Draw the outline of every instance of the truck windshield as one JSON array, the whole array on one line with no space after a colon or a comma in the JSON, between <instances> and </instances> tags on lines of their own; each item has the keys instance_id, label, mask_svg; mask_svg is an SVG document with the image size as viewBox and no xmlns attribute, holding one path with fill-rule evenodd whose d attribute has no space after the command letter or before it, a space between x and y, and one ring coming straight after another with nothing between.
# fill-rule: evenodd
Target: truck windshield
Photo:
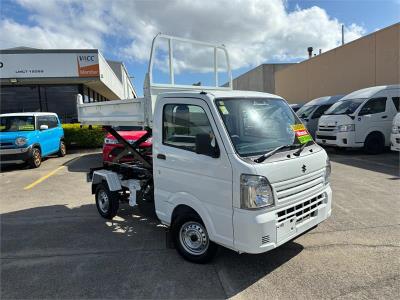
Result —
<instances>
[{"instance_id":1,"label":"truck windshield","mask_svg":"<svg viewBox=\"0 0 400 300\"><path fill-rule=\"evenodd\" d=\"M250 156L263 154L276 148L282 146L297 146L301 144L295 133L295 125L303 126L300 120L293 112L285 101L281 99L255 98L257 99L217 99L216 104L232 142L237 152L241 156Z\"/></svg>"},{"instance_id":2,"label":"truck windshield","mask_svg":"<svg viewBox=\"0 0 400 300\"><path fill-rule=\"evenodd\" d=\"M0 132L8 132L27 131L34 131L35 129L35 121L34 116L6 116L4 117L0 117Z\"/></svg>"},{"instance_id":3,"label":"truck windshield","mask_svg":"<svg viewBox=\"0 0 400 300\"><path fill-rule=\"evenodd\" d=\"M301 107L296 113L300 118L304 119L308 119L314 110L317 106L315 105L308 105Z\"/></svg>"},{"instance_id":4,"label":"truck windshield","mask_svg":"<svg viewBox=\"0 0 400 300\"><path fill-rule=\"evenodd\" d=\"M361 99L348 99L339 101L332 105L324 114L327 115L333 115L350 114L354 113L356 110L365 100L364 98L359 98Z\"/></svg>"}]
</instances>

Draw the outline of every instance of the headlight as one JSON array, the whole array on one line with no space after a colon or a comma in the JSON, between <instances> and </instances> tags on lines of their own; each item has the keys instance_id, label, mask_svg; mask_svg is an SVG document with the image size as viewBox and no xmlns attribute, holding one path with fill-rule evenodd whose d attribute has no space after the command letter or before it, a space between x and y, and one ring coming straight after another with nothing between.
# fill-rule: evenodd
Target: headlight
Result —
<instances>
[{"instance_id":1,"label":"headlight","mask_svg":"<svg viewBox=\"0 0 400 300\"><path fill-rule=\"evenodd\" d=\"M398 134L400 131L400 126L393 126L392 129L392 133L394 134Z\"/></svg>"},{"instance_id":2,"label":"headlight","mask_svg":"<svg viewBox=\"0 0 400 300\"><path fill-rule=\"evenodd\" d=\"M241 209L255 209L274 205L274 198L272 188L270 184L266 178L262 176L242 174L240 179L241 181Z\"/></svg>"},{"instance_id":3,"label":"headlight","mask_svg":"<svg viewBox=\"0 0 400 300\"><path fill-rule=\"evenodd\" d=\"M25 145L27 143L27 139L24 137L20 137L15 140L15 144L20 147Z\"/></svg>"},{"instance_id":4,"label":"headlight","mask_svg":"<svg viewBox=\"0 0 400 300\"><path fill-rule=\"evenodd\" d=\"M325 171L325 184L326 186L329 182L329 178L331 174L331 165L329 157L327 157Z\"/></svg>"},{"instance_id":5,"label":"headlight","mask_svg":"<svg viewBox=\"0 0 400 300\"><path fill-rule=\"evenodd\" d=\"M118 144L118 141L115 139L109 138L105 138L104 140L104 144Z\"/></svg>"},{"instance_id":6,"label":"headlight","mask_svg":"<svg viewBox=\"0 0 400 300\"><path fill-rule=\"evenodd\" d=\"M345 125L339 125L338 128L340 132L344 132L355 131L355 125L353 124L349 124Z\"/></svg>"}]
</instances>

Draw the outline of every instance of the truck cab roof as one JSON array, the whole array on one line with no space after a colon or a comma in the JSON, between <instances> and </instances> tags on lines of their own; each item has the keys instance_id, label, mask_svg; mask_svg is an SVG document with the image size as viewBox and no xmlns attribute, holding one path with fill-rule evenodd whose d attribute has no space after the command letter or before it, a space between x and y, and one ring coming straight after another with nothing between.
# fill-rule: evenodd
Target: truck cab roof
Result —
<instances>
[{"instance_id":1,"label":"truck cab roof","mask_svg":"<svg viewBox=\"0 0 400 300\"><path fill-rule=\"evenodd\" d=\"M244 98L269 98L284 99L281 97L273 94L262 92L249 91L235 90L208 90L204 91L200 89L195 91L189 91L167 92L162 94L171 97L181 97L191 95L191 96L196 95L203 93L209 95L213 98L239 98L243 99Z\"/></svg>"},{"instance_id":2,"label":"truck cab roof","mask_svg":"<svg viewBox=\"0 0 400 300\"><path fill-rule=\"evenodd\" d=\"M398 89L400 88L400 84L396 84L398 85L391 85L377 86L361 89L353 92L345 96L340 100L352 99L363 98L367 99L372 97L379 92L385 90L394 89Z\"/></svg>"}]
</instances>

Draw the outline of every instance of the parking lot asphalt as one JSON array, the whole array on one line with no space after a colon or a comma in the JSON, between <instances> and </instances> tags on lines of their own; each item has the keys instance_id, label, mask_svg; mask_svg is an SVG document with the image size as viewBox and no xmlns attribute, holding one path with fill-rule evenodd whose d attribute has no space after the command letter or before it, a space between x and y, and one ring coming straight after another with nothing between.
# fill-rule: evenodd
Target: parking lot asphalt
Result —
<instances>
[{"instance_id":1,"label":"parking lot asphalt","mask_svg":"<svg viewBox=\"0 0 400 300\"><path fill-rule=\"evenodd\" d=\"M332 216L313 231L268 253L257 255L239 254L222 248L213 263L205 265L196 265L185 261L172 249L167 247L166 230L157 221L128 206L122 206L118 215L112 222L104 220L98 215L85 173L91 167L101 165L101 156L94 152L70 154L63 158L52 158L45 160L39 169L22 169L18 167L7 167L0 173L1 263L1 298L124 298L185 299L189 298L288 299L400 299L400 199L399 154L390 152L375 156L365 155L358 151L335 152L329 150L332 163L331 183L334 195Z\"/></svg>"}]
</instances>

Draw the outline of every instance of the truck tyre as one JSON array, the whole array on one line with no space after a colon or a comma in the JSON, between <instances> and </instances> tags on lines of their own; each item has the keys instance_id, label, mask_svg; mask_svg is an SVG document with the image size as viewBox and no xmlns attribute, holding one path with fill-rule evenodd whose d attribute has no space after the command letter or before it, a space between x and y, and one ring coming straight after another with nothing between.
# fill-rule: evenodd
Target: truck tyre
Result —
<instances>
[{"instance_id":1,"label":"truck tyre","mask_svg":"<svg viewBox=\"0 0 400 300\"><path fill-rule=\"evenodd\" d=\"M374 132L368 135L364 143L364 151L369 154L378 154L383 152L384 150L385 143L384 138L380 133Z\"/></svg>"},{"instance_id":2,"label":"truck tyre","mask_svg":"<svg viewBox=\"0 0 400 300\"><path fill-rule=\"evenodd\" d=\"M60 143L58 154L59 157L64 157L66 154L66 147L65 142L61 140Z\"/></svg>"},{"instance_id":3,"label":"truck tyre","mask_svg":"<svg viewBox=\"0 0 400 300\"><path fill-rule=\"evenodd\" d=\"M192 262L202 264L206 263L212 260L217 252L218 246L210 240L206 229L201 219L195 215L182 215L177 217L172 226L172 237L176 248L180 255L185 259Z\"/></svg>"},{"instance_id":4,"label":"truck tyre","mask_svg":"<svg viewBox=\"0 0 400 300\"><path fill-rule=\"evenodd\" d=\"M41 155L41 151L38 147L34 147L32 150L31 156L28 161L28 163L31 168L37 168L41 165L42 159Z\"/></svg>"},{"instance_id":5,"label":"truck tyre","mask_svg":"<svg viewBox=\"0 0 400 300\"><path fill-rule=\"evenodd\" d=\"M119 208L119 193L114 191L110 191L106 183L102 183L97 186L96 191L95 198L98 211L101 216L106 219L111 219L116 216L117 213Z\"/></svg>"}]
</instances>

